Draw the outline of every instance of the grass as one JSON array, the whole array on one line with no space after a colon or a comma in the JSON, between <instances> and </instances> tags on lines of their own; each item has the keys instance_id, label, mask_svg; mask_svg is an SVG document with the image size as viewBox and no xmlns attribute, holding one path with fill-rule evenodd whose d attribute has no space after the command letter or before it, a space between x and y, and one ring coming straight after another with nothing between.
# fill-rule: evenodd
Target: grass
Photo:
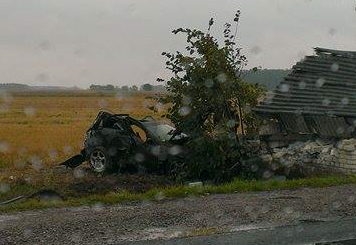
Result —
<instances>
[{"instance_id":1,"label":"grass","mask_svg":"<svg viewBox=\"0 0 356 245\"><path fill-rule=\"evenodd\" d=\"M46 202L33 199L7 205L0 207L0 212L8 212L29 210L38 209L64 207L89 206L94 206L98 204L103 205L122 204L120 203L147 201L159 201L167 199L183 198L189 196L201 196L213 194L220 194L237 193L263 191L281 190L286 189L294 189L306 187L313 188L334 186L348 184L356 184L356 176L338 176L334 177L325 177L293 180L279 181L275 180L263 181L250 181L237 179L229 183L220 185L210 185L190 187L181 185L163 188L155 188L143 193L134 193L126 191L115 193L108 193L104 195L91 195L78 198L72 197L64 201L56 202Z\"/></svg>"}]
</instances>

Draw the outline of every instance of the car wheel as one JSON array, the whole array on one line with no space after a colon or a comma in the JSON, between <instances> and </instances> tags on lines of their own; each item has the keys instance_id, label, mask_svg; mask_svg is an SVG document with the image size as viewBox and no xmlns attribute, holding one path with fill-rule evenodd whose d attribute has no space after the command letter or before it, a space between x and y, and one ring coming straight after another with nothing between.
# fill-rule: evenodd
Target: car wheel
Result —
<instances>
[{"instance_id":1,"label":"car wheel","mask_svg":"<svg viewBox=\"0 0 356 245\"><path fill-rule=\"evenodd\" d=\"M91 167L94 171L98 173L102 173L111 169L112 162L110 157L104 147L97 147L93 149L89 156L89 162Z\"/></svg>"}]
</instances>

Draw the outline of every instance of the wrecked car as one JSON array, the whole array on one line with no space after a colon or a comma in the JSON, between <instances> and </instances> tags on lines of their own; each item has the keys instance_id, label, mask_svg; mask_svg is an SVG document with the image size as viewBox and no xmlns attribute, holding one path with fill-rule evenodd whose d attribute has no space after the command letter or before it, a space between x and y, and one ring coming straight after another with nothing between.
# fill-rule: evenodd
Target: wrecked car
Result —
<instances>
[{"instance_id":1,"label":"wrecked car","mask_svg":"<svg viewBox=\"0 0 356 245\"><path fill-rule=\"evenodd\" d=\"M182 157L183 151L182 145L189 136L177 130L173 127L167 124L155 121L150 115L138 121L127 114L116 114L106 111L100 111L97 116L92 125L86 132L84 142L84 147L78 155L75 156L60 164L73 168L78 166L87 161L93 170L98 173L110 171L125 171L134 172L138 171L162 173L169 171L168 160L173 157L177 158Z\"/></svg>"}]
</instances>

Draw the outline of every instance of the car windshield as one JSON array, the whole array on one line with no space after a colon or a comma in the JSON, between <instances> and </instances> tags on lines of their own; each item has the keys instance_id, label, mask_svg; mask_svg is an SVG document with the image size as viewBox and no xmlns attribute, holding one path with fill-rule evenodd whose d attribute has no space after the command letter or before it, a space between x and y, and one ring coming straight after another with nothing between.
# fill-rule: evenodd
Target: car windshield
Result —
<instances>
[{"instance_id":1,"label":"car windshield","mask_svg":"<svg viewBox=\"0 0 356 245\"><path fill-rule=\"evenodd\" d=\"M151 132L154 136L163 141L167 141L170 140L173 134L173 133L176 129L173 127L167 124L160 124L148 123L150 124L146 124L147 129ZM182 137L178 135L173 138Z\"/></svg>"}]
</instances>

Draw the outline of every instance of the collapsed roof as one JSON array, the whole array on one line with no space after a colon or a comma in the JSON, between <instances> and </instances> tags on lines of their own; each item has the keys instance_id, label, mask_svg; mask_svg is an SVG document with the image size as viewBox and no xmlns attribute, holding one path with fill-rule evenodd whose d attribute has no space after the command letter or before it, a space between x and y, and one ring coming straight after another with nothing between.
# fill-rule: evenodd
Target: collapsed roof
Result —
<instances>
[{"instance_id":1,"label":"collapsed roof","mask_svg":"<svg viewBox=\"0 0 356 245\"><path fill-rule=\"evenodd\" d=\"M319 124L334 124L333 129L328 132L320 132L324 130L320 127L319 133L325 135L336 134L336 126L343 127L342 131L352 124L347 122L351 118L356 119L356 52L352 51L344 51L319 48L315 48L315 55L307 56L292 67L292 72L277 86L273 92L268 92L265 99L254 109L257 113L267 115L277 115L282 116L290 127L299 127L298 131L310 132L310 128L304 121L305 116L313 117L318 117ZM303 121L297 126L297 118ZM302 120L300 116L303 116Z\"/></svg>"}]
</instances>

